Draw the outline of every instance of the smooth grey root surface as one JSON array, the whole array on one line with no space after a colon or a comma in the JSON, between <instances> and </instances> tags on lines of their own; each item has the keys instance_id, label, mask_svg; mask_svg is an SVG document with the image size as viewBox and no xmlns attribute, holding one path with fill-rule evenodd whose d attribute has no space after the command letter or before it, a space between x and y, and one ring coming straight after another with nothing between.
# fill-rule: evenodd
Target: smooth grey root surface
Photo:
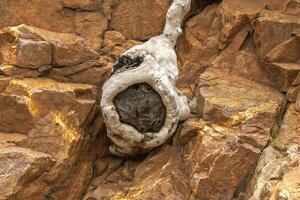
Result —
<instances>
[{"instance_id":1,"label":"smooth grey root surface","mask_svg":"<svg viewBox=\"0 0 300 200\"><path fill-rule=\"evenodd\" d=\"M114 103L117 109L118 114L120 115L120 119L122 123L128 124L132 126L142 133L151 132L158 132L164 124L166 114L166 110L164 105L160 96L151 86L146 83L142 83L138 84L135 84L129 87L125 90L119 93L114 99Z\"/></svg>"}]
</instances>

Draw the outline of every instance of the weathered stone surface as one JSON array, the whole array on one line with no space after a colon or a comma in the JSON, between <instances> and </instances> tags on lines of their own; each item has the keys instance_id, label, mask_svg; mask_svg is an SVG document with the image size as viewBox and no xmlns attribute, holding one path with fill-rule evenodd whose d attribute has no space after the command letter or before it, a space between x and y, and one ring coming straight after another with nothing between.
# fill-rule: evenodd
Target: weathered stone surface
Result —
<instances>
[{"instance_id":1,"label":"weathered stone surface","mask_svg":"<svg viewBox=\"0 0 300 200\"><path fill-rule=\"evenodd\" d=\"M161 32L165 18L165 13L171 1L129 0L57 0L15 1L0 0L0 78L0 161L0 189L0 199L81 199L86 192L84 199L235 199L259 200L299 199L299 124L300 103L299 42L299 0L251 0L193 1L191 12L184 25L185 33L177 45L178 62L180 66L180 75L178 85L183 93L189 97L195 116L182 124L170 144L153 152L145 158L123 159L111 157L108 153L108 140L106 136L106 129L97 106L95 88L89 85L62 83L44 78L47 77L64 82L86 83L101 86L111 70L116 59L129 48ZM270 84L281 92L287 92L286 99L291 103L285 115L280 112L284 103L283 95L270 88ZM7 174L7 166L14 166ZM96 153L100 157L94 163ZM279 119L284 116L282 126ZM272 144L265 148L269 140ZM99 51L100 57L93 50ZM17 27L2 29L9 26Z\"/></svg>"},{"instance_id":2,"label":"weathered stone surface","mask_svg":"<svg viewBox=\"0 0 300 200\"><path fill-rule=\"evenodd\" d=\"M92 11L93 10L99 9L101 4L101 0L63 0L62 3L64 7L68 7L74 9L80 9Z\"/></svg>"},{"instance_id":3,"label":"weathered stone surface","mask_svg":"<svg viewBox=\"0 0 300 200\"><path fill-rule=\"evenodd\" d=\"M86 1L80 0L66 0L62 1L58 0L50 1L40 1L40 0L32 2L27 0L23 1L6 2L5 0L1 0L0 5L5 4L5 6L1 6L0 15L0 28L22 24L26 24L40 28L46 29L52 31L66 33L75 33L86 39L87 43L96 50L99 49L101 42L100 36L107 27L108 23L107 18L102 15L100 10L97 10L102 6L101 0L90 0ZM90 11L88 12L83 12L82 10Z\"/></svg>"},{"instance_id":4,"label":"weathered stone surface","mask_svg":"<svg viewBox=\"0 0 300 200\"><path fill-rule=\"evenodd\" d=\"M191 193L184 174L181 170L180 166L182 159L178 148L166 145L167 146L162 147L160 151L154 153L141 163L138 161L127 161L119 168L110 174L105 178L102 176L96 178L92 181L97 188L86 195L84 199L94 198L95 199L136 199L140 200L145 199L188 199Z\"/></svg>"},{"instance_id":5,"label":"weathered stone surface","mask_svg":"<svg viewBox=\"0 0 300 200\"><path fill-rule=\"evenodd\" d=\"M182 39L178 43L177 49L180 68L185 74L192 70L191 74L199 68L203 68L217 56L219 52L218 49L218 39L210 34L210 29L214 19L216 17L217 5L210 5L199 14L191 18L185 25L185 33Z\"/></svg>"},{"instance_id":6,"label":"weathered stone surface","mask_svg":"<svg viewBox=\"0 0 300 200\"><path fill-rule=\"evenodd\" d=\"M291 35L296 29L300 28L300 21L298 16L285 15L276 11L270 12L272 11L265 11L261 12L260 16L255 23L255 29L253 37L256 46L260 56L264 56L274 48L281 43L289 39L290 39Z\"/></svg>"},{"instance_id":7,"label":"weathered stone surface","mask_svg":"<svg viewBox=\"0 0 300 200\"><path fill-rule=\"evenodd\" d=\"M295 110L299 112L300 112L300 92L298 92L298 93L295 104Z\"/></svg>"},{"instance_id":8,"label":"weathered stone surface","mask_svg":"<svg viewBox=\"0 0 300 200\"><path fill-rule=\"evenodd\" d=\"M143 40L148 39L152 36L161 34L164 25L166 12L168 7L170 3L170 0L123 0L118 3L112 14L112 19L111 24L113 29L123 34L127 38L132 39Z\"/></svg>"},{"instance_id":9,"label":"weathered stone surface","mask_svg":"<svg viewBox=\"0 0 300 200\"><path fill-rule=\"evenodd\" d=\"M50 168L30 177L30 181L26 181L26 187L21 187L11 192L16 199L42 199L48 196L60 199L79 199L83 194L92 175L92 161L98 153L104 152L106 147L104 142L108 142L103 137L98 135L101 131L103 134L103 122L100 116L95 115L97 114L95 105L97 96L95 87L91 85L68 83L61 83L48 79L10 79L8 83L4 84L1 95L1 99L7 100L0 106L1 113L5 114L0 118L1 130L0 145L5 147L12 146L24 147L36 151L46 153L55 161L55 165ZM98 141L97 136L102 139L99 144L103 143L101 148L94 148L94 151L88 150L94 142ZM38 166L34 165L32 170L39 170ZM14 133L24 133L23 137ZM13 187L7 187L8 190L13 189ZM52 192L53 188L60 188ZM28 159L26 154L23 159ZM15 119L21 118L19 122ZM8 82L4 78L3 82ZM31 119L25 119L26 116Z\"/></svg>"},{"instance_id":10,"label":"weathered stone surface","mask_svg":"<svg viewBox=\"0 0 300 200\"><path fill-rule=\"evenodd\" d=\"M293 82L293 85L298 86L296 85L300 85L300 71L297 76Z\"/></svg>"},{"instance_id":11,"label":"weathered stone surface","mask_svg":"<svg viewBox=\"0 0 300 200\"><path fill-rule=\"evenodd\" d=\"M26 148L14 147L7 147L5 148L0 148L0 189L1 187L0 195L0 199L17 199L18 193L26 187L28 182L29 182L36 177L49 170L54 163L54 160L47 154L34 151Z\"/></svg>"},{"instance_id":12,"label":"weathered stone surface","mask_svg":"<svg viewBox=\"0 0 300 200\"><path fill-rule=\"evenodd\" d=\"M78 37L73 34L67 34L50 32L45 30L32 27L24 25L18 26L7 29L1 30L5 33L1 34L5 39L5 35L11 35L5 42L10 46L8 53L4 50L2 62L4 64L13 64L18 63L22 66L31 66L31 65L35 68L41 67L43 65L50 65L67 66L79 64L85 61L97 58L97 53L87 46L86 42L82 38ZM12 55L15 59L4 59L9 56ZM19 42L17 51L15 50L16 46L15 42ZM50 50L50 46L48 44L52 44L52 51ZM39 51L36 47L42 48ZM37 51L39 54L32 52L33 51ZM24 39L30 39L31 41L27 41Z\"/></svg>"},{"instance_id":13,"label":"weathered stone surface","mask_svg":"<svg viewBox=\"0 0 300 200\"><path fill-rule=\"evenodd\" d=\"M286 95L287 99L291 102L295 103L297 98L297 96L300 91L300 86L293 86L295 87L290 87Z\"/></svg>"},{"instance_id":14,"label":"weathered stone surface","mask_svg":"<svg viewBox=\"0 0 300 200\"><path fill-rule=\"evenodd\" d=\"M209 68L200 76L200 83L198 87L196 97L198 101L198 113L206 120L212 120L216 123L233 126L237 126L244 122L246 122L253 117L259 117L261 111L264 116L269 116L268 126L274 122L274 118L280 109L283 100L283 96L273 89L238 76L230 74L230 71L225 69L215 67L213 68ZM253 111L257 116L251 114Z\"/></svg>"},{"instance_id":15,"label":"weathered stone surface","mask_svg":"<svg viewBox=\"0 0 300 200\"><path fill-rule=\"evenodd\" d=\"M246 199L268 199L272 200L279 199L290 199L294 200L299 199L300 195L299 187L296 186L300 184L298 177L300 169L299 166L299 146L300 142L299 137L299 128L298 123L300 119L300 115L295 110L295 105L291 104L288 109L283 121L279 134L271 146L265 149L256 168L256 170L248 187L246 195Z\"/></svg>"},{"instance_id":16,"label":"weathered stone surface","mask_svg":"<svg viewBox=\"0 0 300 200\"><path fill-rule=\"evenodd\" d=\"M0 109L0 131L3 132L14 132L25 133L25 134L32 129L33 125L33 117L32 117L29 109L27 106L27 98L14 95L1 94L0 97L1 108Z\"/></svg>"},{"instance_id":17,"label":"weathered stone surface","mask_svg":"<svg viewBox=\"0 0 300 200\"><path fill-rule=\"evenodd\" d=\"M75 18L75 30L74 32L85 39L88 45L93 49L97 51L100 49L102 41L99 39L101 35L108 27L108 21L99 11L97 12L82 12L76 13Z\"/></svg>"},{"instance_id":18,"label":"weathered stone surface","mask_svg":"<svg viewBox=\"0 0 300 200\"><path fill-rule=\"evenodd\" d=\"M287 92L287 91L294 81L300 71L300 64L296 63L272 63L264 65L266 69L271 75L271 77L273 81L273 86L279 90L282 91Z\"/></svg>"},{"instance_id":19,"label":"weathered stone surface","mask_svg":"<svg viewBox=\"0 0 300 200\"><path fill-rule=\"evenodd\" d=\"M271 50L266 56L266 60L270 62L281 63L296 63L300 64L300 36L296 35L294 36L293 36L289 39L283 42Z\"/></svg>"},{"instance_id":20,"label":"weathered stone surface","mask_svg":"<svg viewBox=\"0 0 300 200\"><path fill-rule=\"evenodd\" d=\"M238 194L239 188L250 174L261 152L267 143L272 134L272 130L278 126L277 119L281 112L283 101L283 96L275 90L263 85L258 84L244 78L231 74L224 69L220 68L209 68L200 76L200 82L196 91L196 96L198 103L198 112L205 121L198 121L200 129L196 137L184 146L185 157L184 164L189 173L190 184L195 196L199 198L208 199L231 199Z\"/></svg>"},{"instance_id":21,"label":"weathered stone surface","mask_svg":"<svg viewBox=\"0 0 300 200\"><path fill-rule=\"evenodd\" d=\"M52 52L51 47L49 43L45 41L35 41L23 39L19 39L17 46L17 65L21 67L38 68L45 65L51 65L52 59Z\"/></svg>"}]
</instances>

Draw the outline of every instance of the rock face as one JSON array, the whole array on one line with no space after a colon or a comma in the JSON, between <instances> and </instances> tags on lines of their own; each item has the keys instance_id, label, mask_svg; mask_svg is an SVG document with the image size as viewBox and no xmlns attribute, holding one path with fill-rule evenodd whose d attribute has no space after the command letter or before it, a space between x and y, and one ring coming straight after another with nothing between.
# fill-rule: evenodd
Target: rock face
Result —
<instances>
[{"instance_id":1,"label":"rock face","mask_svg":"<svg viewBox=\"0 0 300 200\"><path fill-rule=\"evenodd\" d=\"M79 200L130 199L134 200L157 199L262 200L300 200L299 134L300 110L300 2L296 0L251 0L193 1L191 11L184 21L184 34L175 46L180 70L177 85L181 92L188 97L192 114L189 119L179 125L175 135L169 142L145 155L133 158L118 158L111 155L107 149L111 142L106 136L106 128L98 105L102 86L118 57L130 48L162 32L167 10L172 0L35 0L16 0L12 1L0 0L0 200L27 200L56 199Z\"/></svg>"}]
</instances>

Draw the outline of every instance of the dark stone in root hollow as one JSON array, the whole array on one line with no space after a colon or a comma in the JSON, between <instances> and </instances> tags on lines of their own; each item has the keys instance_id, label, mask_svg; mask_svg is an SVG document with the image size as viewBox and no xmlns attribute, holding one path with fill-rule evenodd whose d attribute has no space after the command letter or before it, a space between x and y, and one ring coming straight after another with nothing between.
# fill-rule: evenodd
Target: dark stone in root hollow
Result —
<instances>
[{"instance_id":1,"label":"dark stone in root hollow","mask_svg":"<svg viewBox=\"0 0 300 200\"><path fill-rule=\"evenodd\" d=\"M120 117L121 122L131 125L141 133L152 132L157 132L160 130L164 123L166 115L166 110L164 105L160 96L151 86L146 83L140 83L138 84L134 84L118 94L114 99L114 103L117 109L117 111Z\"/></svg>"}]
</instances>

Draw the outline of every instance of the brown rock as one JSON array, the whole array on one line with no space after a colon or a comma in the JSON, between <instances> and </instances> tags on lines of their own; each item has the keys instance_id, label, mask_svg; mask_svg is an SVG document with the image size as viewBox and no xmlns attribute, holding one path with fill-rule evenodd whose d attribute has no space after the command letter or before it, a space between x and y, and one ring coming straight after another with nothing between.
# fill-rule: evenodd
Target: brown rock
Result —
<instances>
[{"instance_id":1,"label":"brown rock","mask_svg":"<svg viewBox=\"0 0 300 200\"><path fill-rule=\"evenodd\" d=\"M33 127L34 121L30 111L30 108L27 106L28 100L27 98L23 96L11 95L3 93L1 93L0 96L0 132L16 133L22 133L27 134Z\"/></svg>"},{"instance_id":2,"label":"brown rock","mask_svg":"<svg viewBox=\"0 0 300 200\"><path fill-rule=\"evenodd\" d=\"M16 133L1 133L0 131L0 148L12 146L16 146L16 143L24 140L28 138L27 135Z\"/></svg>"},{"instance_id":3,"label":"brown rock","mask_svg":"<svg viewBox=\"0 0 300 200\"><path fill-rule=\"evenodd\" d=\"M96 96L95 91L93 91L93 86L88 85L72 84L60 83L47 79L41 79L37 80L31 79L26 79L24 80L11 80L1 95L0 101L2 101L1 105L7 105L0 108L2 114L0 119L1 123L0 128L2 132L6 132L32 134L31 130L36 128L36 119L40 119L46 116L50 113L53 118L50 119L63 124L60 126L65 126L63 122L60 121L62 115L66 115L63 120L71 120L74 126L78 128L85 122L87 116L90 112L95 102ZM74 138L73 132L69 131L64 135L66 140ZM40 145L45 153L47 149L51 149L52 147ZM49 127L45 126L45 131L47 131Z\"/></svg>"},{"instance_id":4,"label":"brown rock","mask_svg":"<svg viewBox=\"0 0 300 200\"><path fill-rule=\"evenodd\" d=\"M289 101L295 103L297 98L298 93L300 93L300 86L295 86L297 87L290 87L288 91L286 96Z\"/></svg>"},{"instance_id":5,"label":"brown rock","mask_svg":"<svg viewBox=\"0 0 300 200\"><path fill-rule=\"evenodd\" d=\"M104 180L99 180L96 190L93 191L87 195L84 199L94 198L95 199L137 199L141 200L148 199L188 199L191 193L184 175L180 168L181 160L181 155L179 149L171 146L166 145L159 151L150 155L147 159L142 162L128 161L120 168L107 177L106 181Z\"/></svg>"},{"instance_id":6,"label":"brown rock","mask_svg":"<svg viewBox=\"0 0 300 200\"><path fill-rule=\"evenodd\" d=\"M257 20L255 24L255 29L253 37L256 46L260 56L264 57L265 55L278 45L287 40L290 39L292 33L298 28L300 28L300 22L299 17L281 14L281 13L274 11L273 12L269 11L264 11Z\"/></svg>"},{"instance_id":7,"label":"brown rock","mask_svg":"<svg viewBox=\"0 0 300 200\"><path fill-rule=\"evenodd\" d=\"M189 183L194 196L201 199L233 199L233 196L237 189L243 182L250 173L252 168L254 167L259 156L262 146L259 145L251 141L255 136L232 129L202 121L199 121L199 126L203 126L203 128L196 137L186 144L183 150L184 154L183 168L187 171Z\"/></svg>"},{"instance_id":8,"label":"brown rock","mask_svg":"<svg viewBox=\"0 0 300 200\"><path fill-rule=\"evenodd\" d=\"M95 66L95 67L99 67L99 65L98 61L94 60L91 60L77 65L65 67L59 68L53 68L52 71L56 72L56 73L66 77L80 72Z\"/></svg>"},{"instance_id":9,"label":"brown rock","mask_svg":"<svg viewBox=\"0 0 300 200\"><path fill-rule=\"evenodd\" d=\"M177 137L179 144L184 145L188 143L193 137L198 135L202 130L203 132L204 127L199 121L198 119L190 119L184 123L180 129L179 134L178 132Z\"/></svg>"},{"instance_id":10,"label":"brown rock","mask_svg":"<svg viewBox=\"0 0 300 200\"><path fill-rule=\"evenodd\" d=\"M51 64L52 60L52 52L51 47L49 43L45 41L35 41L24 39L19 39L17 46L17 65L21 67L26 67L36 69L42 66L49 65Z\"/></svg>"},{"instance_id":11,"label":"brown rock","mask_svg":"<svg viewBox=\"0 0 300 200\"><path fill-rule=\"evenodd\" d=\"M298 16L300 15L300 4L298 0L290 0L286 1L286 3L283 9L284 13L291 15Z\"/></svg>"},{"instance_id":12,"label":"brown rock","mask_svg":"<svg viewBox=\"0 0 300 200\"><path fill-rule=\"evenodd\" d=\"M281 128L278 136L275 140L273 144L274 146L278 146L278 148L282 149L283 147L287 147L291 145L296 144L300 145L299 130L298 124L300 119L300 115L299 113L295 111L295 104L291 104L288 108L287 112L285 113Z\"/></svg>"},{"instance_id":13,"label":"brown rock","mask_svg":"<svg viewBox=\"0 0 300 200\"><path fill-rule=\"evenodd\" d=\"M17 56L16 49L15 38L11 31L7 28L0 30L0 63L3 64L16 64L17 62Z\"/></svg>"},{"instance_id":14,"label":"brown rock","mask_svg":"<svg viewBox=\"0 0 300 200\"><path fill-rule=\"evenodd\" d=\"M54 163L54 160L47 154L39 152L33 151L29 149L17 147L7 147L5 148L0 148L0 189L1 187L0 195L0 199L17 199L18 194L23 188L27 186L27 182L30 181L36 177L49 170Z\"/></svg>"},{"instance_id":15,"label":"brown rock","mask_svg":"<svg viewBox=\"0 0 300 200\"><path fill-rule=\"evenodd\" d=\"M170 3L170 0L124 0L119 2L115 9L113 11L111 24L113 29L123 34L126 38L140 40L144 40L148 39L153 36L158 35L162 32L164 25L166 13Z\"/></svg>"},{"instance_id":16,"label":"brown rock","mask_svg":"<svg viewBox=\"0 0 300 200\"><path fill-rule=\"evenodd\" d=\"M33 2L29 0L17 0L12 2L1 1L1 5L5 4L5 6L1 6L0 28L2 28L10 26L14 26L18 24L23 24L23 23L52 31L68 32L72 32L73 27L72 25L73 21L72 17L73 11L70 10L66 11L63 7L60 0L56 0L36 1Z\"/></svg>"},{"instance_id":17,"label":"brown rock","mask_svg":"<svg viewBox=\"0 0 300 200\"><path fill-rule=\"evenodd\" d=\"M62 3L64 7L68 7L74 9L78 9L87 10L91 11L99 9L101 4L101 0L86 0L63 0Z\"/></svg>"},{"instance_id":18,"label":"brown rock","mask_svg":"<svg viewBox=\"0 0 300 200\"><path fill-rule=\"evenodd\" d=\"M210 67L201 75L195 98L198 103L198 111L204 120L198 121L199 126L190 125L193 127L200 127L197 136L184 146L184 167L187 171L193 193L197 198L210 199L221 199L219 198L231 199L239 192L238 188L242 186L254 167L259 156L272 134L273 128L278 126L277 119L281 112L283 102L283 96L279 93L269 87L255 83L254 82L233 74L223 68Z\"/></svg>"},{"instance_id":19,"label":"brown rock","mask_svg":"<svg viewBox=\"0 0 300 200\"><path fill-rule=\"evenodd\" d=\"M296 78L293 82L293 85L298 86L296 85L300 85L300 72L299 72Z\"/></svg>"},{"instance_id":20,"label":"brown rock","mask_svg":"<svg viewBox=\"0 0 300 200\"><path fill-rule=\"evenodd\" d=\"M26 187L22 186L12 194L18 199L42 199L48 197L60 199L80 199L87 187L92 175L93 166L92 162L97 154L101 155L107 151L106 141L101 133L105 134L103 121L95 106L97 95L95 87L91 85L68 83L61 83L48 79L22 79L24 80L11 79L5 87L1 95L13 98L25 99L24 108L27 108L29 115L33 120L23 119L16 127L15 124L0 123L14 129L18 128L27 134L21 137L15 134L10 137L6 136L13 133L2 133L0 139L0 144L6 146L10 146L14 145L45 153L55 160L55 164L50 168L30 177L30 181L26 181ZM16 123L17 118L23 116L27 113L18 107L11 107L11 113L6 112L6 116L0 119L7 122L12 117ZM30 129L26 130L26 126L21 127L21 122L32 123ZM38 165L33 165L33 170L38 170ZM95 141L102 147L94 147ZM15 103L11 100L6 103L8 105ZM27 155L23 158L27 160ZM8 187L8 189L13 189L13 187Z\"/></svg>"},{"instance_id":21,"label":"brown rock","mask_svg":"<svg viewBox=\"0 0 300 200\"><path fill-rule=\"evenodd\" d=\"M268 62L285 63L296 63L300 64L300 36L293 36L293 37L283 42L271 50L266 56L266 60L270 61Z\"/></svg>"},{"instance_id":22,"label":"brown rock","mask_svg":"<svg viewBox=\"0 0 300 200\"><path fill-rule=\"evenodd\" d=\"M265 64L265 68L271 75L271 77L273 81L273 86L279 90L282 91L286 92L290 86L292 86L293 83L297 76L300 71L300 64L296 63L268 63L270 64Z\"/></svg>"},{"instance_id":23,"label":"brown rock","mask_svg":"<svg viewBox=\"0 0 300 200\"><path fill-rule=\"evenodd\" d=\"M271 88L265 86L235 75L230 74L229 70L213 67L208 69L200 76L200 83L198 87L196 96L198 103L198 110L199 112L205 120L210 120L214 122L228 126L238 126L242 123L252 121L251 118L255 118L260 119L259 115L269 116L268 119L272 121L266 121L268 127L272 126L283 101L283 96Z\"/></svg>"},{"instance_id":24,"label":"brown rock","mask_svg":"<svg viewBox=\"0 0 300 200\"><path fill-rule=\"evenodd\" d=\"M108 27L108 22L106 18L99 12L77 12L75 16L75 33L76 33L85 39L87 43L92 49L97 51L100 50L101 44L102 41L99 39L101 35Z\"/></svg>"},{"instance_id":25,"label":"brown rock","mask_svg":"<svg viewBox=\"0 0 300 200\"><path fill-rule=\"evenodd\" d=\"M106 31L104 35L103 46L102 51L108 54L116 45L122 45L122 43L124 43L126 39L125 38L122 34L116 31Z\"/></svg>"},{"instance_id":26,"label":"brown rock","mask_svg":"<svg viewBox=\"0 0 300 200\"><path fill-rule=\"evenodd\" d=\"M272 145L265 149L262 155L247 189L246 199L268 199L272 200L279 199L290 199L294 200L299 199L300 195L299 190L296 185L300 184L298 177L300 169L299 164L300 159L299 152L299 146L300 142L299 137L299 130L298 123L300 119L299 113L295 112L295 105L291 104L286 113L278 136L272 144Z\"/></svg>"},{"instance_id":27,"label":"brown rock","mask_svg":"<svg viewBox=\"0 0 300 200\"><path fill-rule=\"evenodd\" d=\"M300 92L298 92L298 93L295 104L295 110L299 112L300 112Z\"/></svg>"},{"instance_id":28,"label":"brown rock","mask_svg":"<svg viewBox=\"0 0 300 200\"><path fill-rule=\"evenodd\" d=\"M111 71L112 69L112 65L104 67L93 67L85 70L79 73L71 75L69 77L72 82L83 83L97 85L102 85Z\"/></svg>"},{"instance_id":29,"label":"brown rock","mask_svg":"<svg viewBox=\"0 0 300 200\"><path fill-rule=\"evenodd\" d=\"M219 43L218 42L218 38L214 37L209 33L211 25L215 17L216 17L217 5L213 5L206 7L202 12L188 20L185 26L185 33L183 36L182 40L179 41L177 47L178 58L182 75L192 71L191 74L195 74L193 72L200 68L204 68L209 63L217 56L219 52L218 47Z\"/></svg>"},{"instance_id":30,"label":"brown rock","mask_svg":"<svg viewBox=\"0 0 300 200\"><path fill-rule=\"evenodd\" d=\"M7 45L4 45L4 55L0 56L4 58L0 61L7 64L14 64L14 60L18 59L18 63L22 66L31 66L37 68L43 65L51 65L51 59L53 59L53 65L66 66L75 65L83 62L89 60L97 58L97 53L92 50L85 42L82 38L78 37L73 34L67 34L50 32L45 30L32 27L24 25L21 25L16 27L12 27L8 29L2 29L4 36L10 34L14 42L9 42L9 37L4 41ZM20 41L18 47L17 51L15 50L16 46L15 41ZM51 50L49 44L52 44L52 49L53 57L51 57ZM5 59L7 57L11 57L15 59ZM28 39L33 40L31 43ZM8 44L9 48L5 48ZM34 52L38 50L38 54Z\"/></svg>"}]
</instances>

